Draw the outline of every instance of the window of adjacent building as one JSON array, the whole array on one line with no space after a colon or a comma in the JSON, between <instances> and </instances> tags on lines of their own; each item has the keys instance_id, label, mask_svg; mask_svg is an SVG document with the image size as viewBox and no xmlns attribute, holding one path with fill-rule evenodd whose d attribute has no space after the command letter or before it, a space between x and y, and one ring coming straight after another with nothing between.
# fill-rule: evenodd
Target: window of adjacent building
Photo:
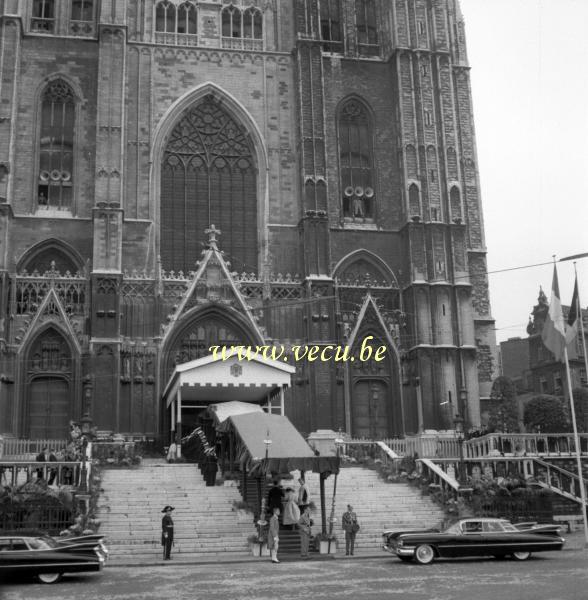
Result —
<instances>
[{"instance_id":1,"label":"window of adjacent building","mask_svg":"<svg viewBox=\"0 0 588 600\"><path fill-rule=\"evenodd\" d=\"M197 32L197 15L195 5L191 2L184 2L177 7L167 0L162 1L164 2L159 2L156 7L156 32L171 34L182 34L195 35ZM176 41L170 38L170 42Z\"/></svg>"},{"instance_id":2,"label":"window of adjacent building","mask_svg":"<svg viewBox=\"0 0 588 600\"><path fill-rule=\"evenodd\" d=\"M93 0L73 0L71 10L71 21L93 21Z\"/></svg>"},{"instance_id":3,"label":"window of adjacent building","mask_svg":"<svg viewBox=\"0 0 588 600\"><path fill-rule=\"evenodd\" d=\"M33 6L31 24L31 30L35 32L44 33L53 32L55 19L54 0L33 0Z\"/></svg>"},{"instance_id":4,"label":"window of adjacent building","mask_svg":"<svg viewBox=\"0 0 588 600\"><path fill-rule=\"evenodd\" d=\"M343 105L338 118L339 149L341 188L343 192L343 216L359 222L373 220L375 213L375 177L373 165L373 140L371 128L371 121L367 108L359 100L353 99L348 101Z\"/></svg>"},{"instance_id":5,"label":"window of adjacent building","mask_svg":"<svg viewBox=\"0 0 588 600\"><path fill-rule=\"evenodd\" d=\"M426 110L425 112L424 110L424 121L426 126L431 126L432 124L432 116L430 111Z\"/></svg>"},{"instance_id":6,"label":"window of adjacent building","mask_svg":"<svg viewBox=\"0 0 588 600\"><path fill-rule=\"evenodd\" d=\"M556 393L562 393L563 389L563 385L561 375L556 374L554 377L554 389Z\"/></svg>"},{"instance_id":7,"label":"window of adjacent building","mask_svg":"<svg viewBox=\"0 0 588 600\"><path fill-rule=\"evenodd\" d=\"M343 47L342 38L340 0L320 0L320 19L321 37L323 41L322 48L328 52L341 52Z\"/></svg>"},{"instance_id":8,"label":"window of adjacent building","mask_svg":"<svg viewBox=\"0 0 588 600\"><path fill-rule=\"evenodd\" d=\"M356 30L359 55L379 55L378 37L375 0L355 0L356 24Z\"/></svg>"},{"instance_id":9,"label":"window of adjacent building","mask_svg":"<svg viewBox=\"0 0 588 600\"><path fill-rule=\"evenodd\" d=\"M548 393L548 391L547 382L545 378L541 377L540 380L539 380L541 393Z\"/></svg>"},{"instance_id":10,"label":"window of adjacent building","mask_svg":"<svg viewBox=\"0 0 588 600\"><path fill-rule=\"evenodd\" d=\"M38 205L42 206L62 208L67 208L71 206L72 198L73 149L75 117L75 102L73 93L70 87L63 80L55 80L48 85L42 97L39 156Z\"/></svg>"},{"instance_id":11,"label":"window of adjacent building","mask_svg":"<svg viewBox=\"0 0 588 600\"><path fill-rule=\"evenodd\" d=\"M219 244L237 271L257 272L257 170L253 147L247 133L214 96L207 96L183 115L171 133L163 157L161 176L161 257L164 269L188 272L195 269L195 265L207 240L205 230L213 224L222 231Z\"/></svg>"}]
</instances>

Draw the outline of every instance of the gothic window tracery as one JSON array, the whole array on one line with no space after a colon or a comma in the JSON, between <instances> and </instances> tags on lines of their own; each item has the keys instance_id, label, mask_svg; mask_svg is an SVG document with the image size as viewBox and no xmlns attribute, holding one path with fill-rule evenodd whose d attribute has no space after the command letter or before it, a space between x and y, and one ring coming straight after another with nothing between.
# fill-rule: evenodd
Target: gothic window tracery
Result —
<instances>
[{"instance_id":1,"label":"gothic window tracery","mask_svg":"<svg viewBox=\"0 0 588 600\"><path fill-rule=\"evenodd\" d=\"M193 270L206 241L205 230L213 224L222 231L221 248L234 268L240 271L257 272L257 171L251 143L246 133L213 96L209 95L182 117L171 133L163 158L161 182L161 256L164 269L187 272Z\"/></svg>"},{"instance_id":2,"label":"gothic window tracery","mask_svg":"<svg viewBox=\"0 0 588 600\"><path fill-rule=\"evenodd\" d=\"M254 6L242 10L238 7L231 4L222 9L221 17L222 25L222 43L223 47L248 49L262 49L263 27L263 17L260 9Z\"/></svg>"},{"instance_id":3,"label":"gothic window tracery","mask_svg":"<svg viewBox=\"0 0 588 600\"><path fill-rule=\"evenodd\" d=\"M156 42L181 45L196 45L198 29L197 26L197 11L195 3L189 0L179 3L174 3L169 0L164 0L157 3L155 11L155 22Z\"/></svg>"},{"instance_id":4,"label":"gothic window tracery","mask_svg":"<svg viewBox=\"0 0 588 600\"><path fill-rule=\"evenodd\" d=\"M51 33L54 31L55 21L55 11L54 0L34 0L33 4L31 24L31 31L39 33Z\"/></svg>"},{"instance_id":5,"label":"gothic window tracery","mask_svg":"<svg viewBox=\"0 0 588 600\"><path fill-rule=\"evenodd\" d=\"M375 56L379 56L379 44L377 28L376 9L375 0L355 0L356 22L356 30L359 55Z\"/></svg>"},{"instance_id":6,"label":"gothic window tracery","mask_svg":"<svg viewBox=\"0 0 588 600\"><path fill-rule=\"evenodd\" d=\"M93 21L93 0L73 0L71 8L71 20L76 21Z\"/></svg>"},{"instance_id":7,"label":"gothic window tracery","mask_svg":"<svg viewBox=\"0 0 588 600\"><path fill-rule=\"evenodd\" d=\"M342 38L341 13L340 0L321 0L320 5L320 21L321 37L323 41L323 49L328 52L341 52L343 47Z\"/></svg>"},{"instance_id":8,"label":"gothic window tracery","mask_svg":"<svg viewBox=\"0 0 588 600\"><path fill-rule=\"evenodd\" d=\"M373 141L370 116L363 103L355 99L351 99L344 104L339 114L338 123L341 190L343 190L343 214L346 219L357 222L372 222L375 217L375 177L373 165Z\"/></svg>"},{"instance_id":9,"label":"gothic window tracery","mask_svg":"<svg viewBox=\"0 0 588 600\"><path fill-rule=\"evenodd\" d=\"M75 99L72 89L65 81L58 79L49 84L42 95L39 159L38 206L58 208L69 208L72 203L72 188L75 121Z\"/></svg>"}]
</instances>

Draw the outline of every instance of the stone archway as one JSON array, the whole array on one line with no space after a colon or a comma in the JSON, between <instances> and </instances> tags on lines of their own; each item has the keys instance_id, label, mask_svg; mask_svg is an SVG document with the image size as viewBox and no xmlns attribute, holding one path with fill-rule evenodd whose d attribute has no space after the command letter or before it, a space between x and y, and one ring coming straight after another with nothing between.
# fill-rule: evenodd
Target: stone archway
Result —
<instances>
[{"instance_id":1,"label":"stone archway","mask_svg":"<svg viewBox=\"0 0 588 600\"><path fill-rule=\"evenodd\" d=\"M72 417L72 411L74 387L72 383L74 368L71 350L65 338L57 329L50 327L41 333L32 344L27 354L25 383L26 387L26 404L25 427L26 434L32 439L66 439L69 429L69 421Z\"/></svg>"}]
</instances>

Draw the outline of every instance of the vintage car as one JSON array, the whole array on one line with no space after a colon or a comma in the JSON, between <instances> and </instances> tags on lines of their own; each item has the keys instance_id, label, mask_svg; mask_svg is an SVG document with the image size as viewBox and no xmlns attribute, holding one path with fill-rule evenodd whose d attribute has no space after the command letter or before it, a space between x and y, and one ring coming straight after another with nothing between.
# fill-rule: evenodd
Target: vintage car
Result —
<instances>
[{"instance_id":1,"label":"vintage car","mask_svg":"<svg viewBox=\"0 0 588 600\"><path fill-rule=\"evenodd\" d=\"M43 583L54 583L60 580L64 573L98 571L102 569L108 557L108 551L102 541L103 536L96 535L54 539L48 536L36 536L13 534L7 535L1 534L0 539L0 577L8 575L34 575Z\"/></svg>"},{"instance_id":2,"label":"vintage car","mask_svg":"<svg viewBox=\"0 0 588 600\"><path fill-rule=\"evenodd\" d=\"M383 536L383 549L394 554L404 561L416 560L419 564L431 564L435 558L485 556L494 556L500 559L510 555L517 560L527 560L533 552L561 550L566 541L559 535L560 529L554 526L533 528L533 524L525 524L526 528L519 529L508 520L492 518L471 518L460 520L442 531L432 529L422 530L384 531Z\"/></svg>"}]
</instances>

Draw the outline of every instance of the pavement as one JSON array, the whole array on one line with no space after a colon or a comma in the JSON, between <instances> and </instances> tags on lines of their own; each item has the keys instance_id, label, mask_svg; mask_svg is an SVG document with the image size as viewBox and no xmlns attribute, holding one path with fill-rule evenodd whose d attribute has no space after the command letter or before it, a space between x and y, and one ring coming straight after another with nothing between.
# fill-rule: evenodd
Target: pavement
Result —
<instances>
[{"instance_id":1,"label":"pavement","mask_svg":"<svg viewBox=\"0 0 588 600\"><path fill-rule=\"evenodd\" d=\"M152 557L141 557L137 559L130 557L111 559L107 563L106 567L135 567L191 565L234 564L270 562L270 556L255 557L248 553L217 553L205 555L201 554L177 553L172 553L172 560L166 561ZM278 555L280 562L314 562L335 560L348 562L370 559L368 560L389 559L391 555L383 550L370 549L368 550L357 550L353 556L346 556L340 552L334 555L323 555L314 552L309 559L303 559L297 555L291 554ZM562 534L566 541L562 552L576 552L588 549L583 529L572 532Z\"/></svg>"}]
</instances>

